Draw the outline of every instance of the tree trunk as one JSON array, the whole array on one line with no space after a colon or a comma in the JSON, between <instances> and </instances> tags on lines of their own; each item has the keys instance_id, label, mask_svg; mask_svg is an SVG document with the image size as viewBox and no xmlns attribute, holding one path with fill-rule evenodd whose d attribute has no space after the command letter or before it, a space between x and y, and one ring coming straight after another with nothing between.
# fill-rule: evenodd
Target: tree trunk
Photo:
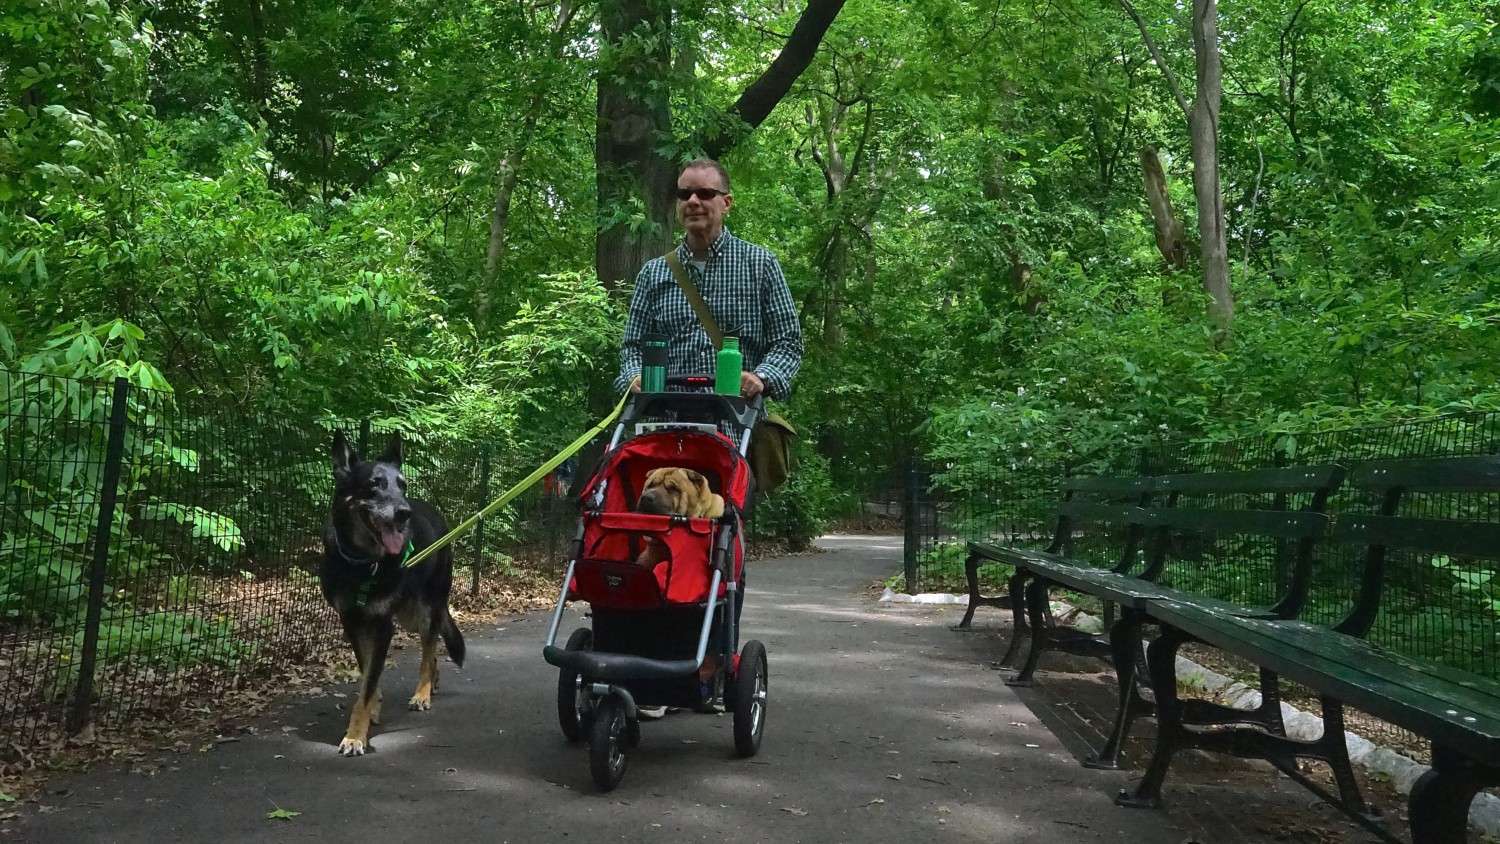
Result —
<instances>
[{"instance_id":1,"label":"tree trunk","mask_svg":"<svg viewBox=\"0 0 1500 844\"><path fill-rule=\"evenodd\" d=\"M1208 314L1215 326L1217 343L1227 341L1234 317L1234 305L1230 283L1225 232L1225 216L1218 170L1217 129L1222 93L1221 68L1217 37L1216 0L1193 0L1192 38L1196 59L1197 92L1193 103L1188 102L1174 74L1162 55L1143 19L1130 0L1117 0L1139 28L1148 49L1189 122L1203 269L1203 286L1210 298Z\"/></svg>"},{"instance_id":2,"label":"tree trunk","mask_svg":"<svg viewBox=\"0 0 1500 844\"><path fill-rule=\"evenodd\" d=\"M1216 0L1194 0L1192 36L1196 56L1197 90L1190 118L1195 193L1197 198L1204 289L1210 297L1209 316L1222 336L1231 330L1234 318L1234 304L1230 283L1225 226L1225 214L1220 184L1217 135L1222 87L1220 56L1217 38Z\"/></svg>"},{"instance_id":3,"label":"tree trunk","mask_svg":"<svg viewBox=\"0 0 1500 844\"><path fill-rule=\"evenodd\" d=\"M844 130L843 120L846 110L843 106L836 107L834 116L824 124L816 118L814 107L810 103L804 112L810 129L810 145L812 157L824 174L827 205L832 230L820 249L815 264L822 280L823 292L821 315L823 341L830 349L843 345L842 313L848 256L848 241L844 233L845 222L839 200L847 187L850 176L838 137ZM822 146L819 142L820 134L826 138Z\"/></svg>"},{"instance_id":4,"label":"tree trunk","mask_svg":"<svg viewBox=\"0 0 1500 844\"><path fill-rule=\"evenodd\" d=\"M1021 306L1024 313L1030 316L1035 316L1039 314L1046 302L1046 297L1032 287L1032 266L1021 260L1020 253L1013 250L1010 254L1011 264L1010 275L1011 285L1017 301Z\"/></svg>"},{"instance_id":5,"label":"tree trunk","mask_svg":"<svg viewBox=\"0 0 1500 844\"><path fill-rule=\"evenodd\" d=\"M518 182L520 168L536 128L545 99L539 91L532 99L522 130L513 145L506 153L496 171L496 190L491 219L491 228L486 263L486 278L492 283L498 276L503 262L509 214L515 188ZM481 317L484 308L481 303Z\"/></svg>"},{"instance_id":6,"label":"tree trunk","mask_svg":"<svg viewBox=\"0 0 1500 844\"><path fill-rule=\"evenodd\" d=\"M512 146L508 149L496 171L496 188L491 217L491 228L486 261L485 281L475 290L475 307L481 325L492 303L492 288L502 269L510 209L521 166L547 101L546 94L549 89L540 86L540 80L536 80L537 88L528 106L522 128ZM552 27L549 58L558 59L566 43L566 33L577 9L571 0L563 0L558 5L557 19Z\"/></svg>"},{"instance_id":7,"label":"tree trunk","mask_svg":"<svg viewBox=\"0 0 1500 844\"><path fill-rule=\"evenodd\" d=\"M1179 272L1187 267L1187 249L1183 224L1176 218L1171 202L1165 173L1154 147L1146 146L1140 150L1140 159L1143 172L1146 194L1153 219L1156 244L1169 270Z\"/></svg>"},{"instance_id":8,"label":"tree trunk","mask_svg":"<svg viewBox=\"0 0 1500 844\"><path fill-rule=\"evenodd\" d=\"M596 241L595 267L600 281L613 292L634 275L645 260L663 254L671 244L676 163L663 158L656 150L672 131L667 95L655 92L669 75L671 60L668 36L672 5L671 0L603 0L599 5L602 46L598 92L595 160L600 226ZM754 129L768 116L812 60L824 35L846 0L810 0L784 48L759 77L745 89L732 108L746 129ZM736 144L739 134L707 136L701 146L709 157L719 159ZM618 48L623 39L634 32L639 40L623 51Z\"/></svg>"},{"instance_id":9,"label":"tree trunk","mask_svg":"<svg viewBox=\"0 0 1500 844\"><path fill-rule=\"evenodd\" d=\"M610 291L617 291L648 259L663 254L671 243L675 166L657 151L661 137L672 131L668 98L652 83L668 78L670 71L669 25L671 9L667 0L607 0L599 5L602 42L601 69L597 84L596 185L601 222L596 240L595 264L599 279ZM633 36L636 41L622 48L623 40Z\"/></svg>"}]
</instances>

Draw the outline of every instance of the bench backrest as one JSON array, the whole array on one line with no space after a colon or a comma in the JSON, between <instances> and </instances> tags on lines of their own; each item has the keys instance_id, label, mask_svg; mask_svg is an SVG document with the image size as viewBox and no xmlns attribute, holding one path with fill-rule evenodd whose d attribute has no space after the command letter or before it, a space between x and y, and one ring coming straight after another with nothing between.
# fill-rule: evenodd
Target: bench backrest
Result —
<instances>
[{"instance_id":1,"label":"bench backrest","mask_svg":"<svg viewBox=\"0 0 1500 844\"><path fill-rule=\"evenodd\" d=\"M1254 603L1245 597L1251 592L1272 596L1267 607L1280 617L1295 617L1302 609L1311 586L1315 548L1326 534L1329 518L1325 512L1329 499L1345 477L1345 467L1330 464L1214 473L1167 475L1154 478L1153 491L1157 505L1145 508L1152 539L1149 563L1143 576L1153 579L1162 574L1170 558L1183 563L1198 536L1208 535L1240 537L1256 545L1270 539L1271 568L1265 581L1254 580L1254 589L1242 586L1239 594L1214 594L1210 597ZM1224 573L1247 572L1259 549L1242 547L1227 554L1225 561L1210 561L1195 572L1174 564L1174 586L1207 593L1232 591L1220 582Z\"/></svg>"},{"instance_id":2,"label":"bench backrest","mask_svg":"<svg viewBox=\"0 0 1500 844\"><path fill-rule=\"evenodd\" d=\"M1153 479L1149 477L1080 476L1064 479L1060 485L1061 497L1053 510L1056 521L1052 542L1047 550L1068 555L1082 525L1117 527L1123 531L1120 553L1112 568L1123 573L1129 570L1136 562L1146 522L1143 506L1150 500Z\"/></svg>"},{"instance_id":3,"label":"bench backrest","mask_svg":"<svg viewBox=\"0 0 1500 844\"><path fill-rule=\"evenodd\" d=\"M1350 486L1379 500L1374 512L1340 514L1334 527L1334 540L1363 547L1363 567L1352 611L1334 628L1361 637L1368 635L1395 583L1414 590L1446 589L1452 599L1454 590L1467 585L1480 597L1488 593L1500 601L1500 565L1500 507L1500 458L1495 455L1370 461L1353 468ZM1493 619L1500 606L1477 608L1476 617ZM1393 570L1393 557L1407 561L1405 569Z\"/></svg>"}]
</instances>

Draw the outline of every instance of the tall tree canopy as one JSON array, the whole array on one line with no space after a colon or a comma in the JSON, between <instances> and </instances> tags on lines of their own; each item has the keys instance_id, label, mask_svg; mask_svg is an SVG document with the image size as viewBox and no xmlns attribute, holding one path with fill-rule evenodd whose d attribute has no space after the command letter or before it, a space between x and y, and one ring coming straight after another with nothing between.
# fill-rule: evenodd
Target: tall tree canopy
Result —
<instances>
[{"instance_id":1,"label":"tall tree canopy","mask_svg":"<svg viewBox=\"0 0 1500 844\"><path fill-rule=\"evenodd\" d=\"M496 4L457 0L18 0L0 21L0 364L92 376L122 372L227 402L293 414L383 414L504 430L538 443L578 430L605 395L630 278L673 238L669 189L677 165L703 152L724 157L735 177L734 231L779 253L801 308L810 350L791 411L845 490L877 485L900 456L937 446L956 459L1025 461L1047 450L1084 457L1151 434L1213 436L1500 404L1500 244L1500 52L1494 2L1444 0L1355 5L1297 0L1054 2L983 0L704 3L699 0L541 0Z\"/></svg>"}]
</instances>

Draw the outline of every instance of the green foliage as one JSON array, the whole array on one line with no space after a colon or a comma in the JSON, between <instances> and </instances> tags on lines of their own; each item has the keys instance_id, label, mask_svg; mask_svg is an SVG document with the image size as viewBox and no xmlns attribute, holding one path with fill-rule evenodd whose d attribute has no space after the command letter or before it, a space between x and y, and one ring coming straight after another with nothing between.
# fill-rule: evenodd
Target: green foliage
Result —
<instances>
[{"instance_id":1,"label":"green foliage","mask_svg":"<svg viewBox=\"0 0 1500 844\"><path fill-rule=\"evenodd\" d=\"M231 667L247 653L227 622L139 607L152 596L134 595L111 583L137 583L143 573L170 561L164 549L138 535L141 524L163 520L181 524L193 538L229 551L244 544L236 523L195 504L163 499L155 477L164 473L194 473L199 467L198 455L173 443L173 434L152 422L171 400L170 386L156 368L138 357L144 334L134 325L117 320L98 328L81 321L60 326L34 350L21 353L11 345L0 372L0 447L9 457L0 464L0 487L17 519L7 519L0 543L0 618L73 629L72 642L58 657L65 670L51 679L57 690L71 689L76 681L76 654L82 649L82 620L96 543L112 394L88 382L125 378L134 388L125 408L132 435L125 438L116 508L105 550L108 569L98 648L102 659L128 659L144 654L168 667L210 663ZM175 578L168 596L182 599L191 582ZM191 489L178 474L175 489Z\"/></svg>"},{"instance_id":2,"label":"green foliage","mask_svg":"<svg viewBox=\"0 0 1500 844\"><path fill-rule=\"evenodd\" d=\"M655 227L644 198L617 199L593 164L600 69L640 68L632 93L670 117L645 143L672 161L696 154L706 138L733 137L734 231L777 252L801 309L809 351L787 414L803 434L802 470L762 511L777 533L804 539L863 497L888 494L908 458L933 456L946 468L938 482L973 501L965 526L1014 534L1033 529L1057 472L1129 471L1140 448L1159 439L1216 441L1263 434L1290 456L1313 431L1456 409L1500 409L1500 144L1494 4L1459 0L1364 5L1240 0L1219 5L1227 86L1218 133L1237 319L1229 344L1210 335L1190 224L1187 271L1166 271L1141 189L1139 149L1159 149L1177 217L1195 219L1187 122L1132 23L1114 4L874 0L845 6L807 72L753 134L728 109L783 45L801 7L780 2L656 4L673 25L647 25L600 50L600 19L619 4L475 4L464 0L272 3L244 7L21 0L0 19L0 353L7 368L180 390L184 429L202 423L200 407L320 422L369 417L418 438L495 442L494 483L517 478L608 410L624 298L589 272L599 226ZM26 514L6 536L5 596L36 588L48 599L3 605L7 617L58 618L72 613L96 505L97 459L103 441L66 442L42 428L97 423L108 411L97 392L6 383L6 436L49 460L6 472L4 491ZM230 524L218 504L162 495L149 467L127 476L121 538L146 524L173 527L200 557L221 561L259 536L253 515ZM1194 62L1183 9L1162 0L1136 3L1190 98ZM194 452L154 432L126 443L133 459L186 472L247 454ZM319 442L282 456L293 494L314 501L327 474ZM123 571L161 565L165 549L130 541L111 562ZM475 454L416 469L433 477L474 473ZM131 403L132 420L156 419L162 408Z\"/></svg>"},{"instance_id":3,"label":"green foliage","mask_svg":"<svg viewBox=\"0 0 1500 844\"><path fill-rule=\"evenodd\" d=\"M785 539L793 551L803 550L828 527L828 515L839 508L842 495L832 484L827 459L801 445L799 441L795 468L786 483L758 502L754 517L756 531Z\"/></svg>"}]
</instances>

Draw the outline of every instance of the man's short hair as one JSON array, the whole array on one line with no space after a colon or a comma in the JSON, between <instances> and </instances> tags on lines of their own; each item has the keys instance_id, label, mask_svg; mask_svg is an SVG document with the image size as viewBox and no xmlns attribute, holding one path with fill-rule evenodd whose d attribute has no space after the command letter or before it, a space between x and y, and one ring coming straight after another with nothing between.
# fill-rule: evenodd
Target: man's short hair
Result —
<instances>
[{"instance_id":1,"label":"man's short hair","mask_svg":"<svg viewBox=\"0 0 1500 844\"><path fill-rule=\"evenodd\" d=\"M725 193L730 193L730 177L726 168L716 160L704 156L691 161L682 168L679 175L693 169L710 169L716 172L720 180Z\"/></svg>"}]
</instances>

